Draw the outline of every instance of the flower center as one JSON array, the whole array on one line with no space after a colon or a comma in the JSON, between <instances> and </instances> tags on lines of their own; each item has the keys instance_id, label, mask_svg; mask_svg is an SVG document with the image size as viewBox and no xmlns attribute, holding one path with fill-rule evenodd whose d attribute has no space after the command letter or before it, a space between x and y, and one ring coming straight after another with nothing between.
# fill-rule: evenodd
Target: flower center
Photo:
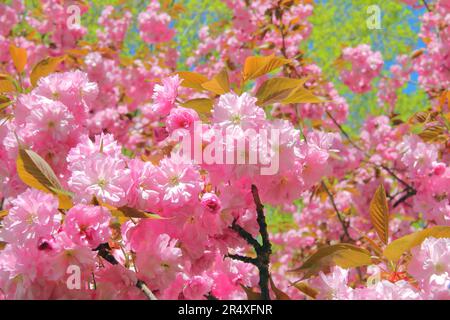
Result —
<instances>
[{"instance_id":1,"label":"flower center","mask_svg":"<svg viewBox=\"0 0 450 320\"><path fill-rule=\"evenodd\" d=\"M103 189L107 186L107 181L104 179L100 179L97 183L98 186Z\"/></svg>"},{"instance_id":2,"label":"flower center","mask_svg":"<svg viewBox=\"0 0 450 320\"><path fill-rule=\"evenodd\" d=\"M179 182L179 177L177 176L172 176L169 180L169 184L172 186L176 186L178 185L180 181Z\"/></svg>"},{"instance_id":3,"label":"flower center","mask_svg":"<svg viewBox=\"0 0 450 320\"><path fill-rule=\"evenodd\" d=\"M445 265L441 263L437 263L435 266L435 270L437 274L441 274L445 272L446 270L446 269Z\"/></svg>"},{"instance_id":4,"label":"flower center","mask_svg":"<svg viewBox=\"0 0 450 320\"><path fill-rule=\"evenodd\" d=\"M236 125L240 124L241 122L241 116L238 114L234 114L236 115L232 115L231 118L231 122Z\"/></svg>"}]
</instances>

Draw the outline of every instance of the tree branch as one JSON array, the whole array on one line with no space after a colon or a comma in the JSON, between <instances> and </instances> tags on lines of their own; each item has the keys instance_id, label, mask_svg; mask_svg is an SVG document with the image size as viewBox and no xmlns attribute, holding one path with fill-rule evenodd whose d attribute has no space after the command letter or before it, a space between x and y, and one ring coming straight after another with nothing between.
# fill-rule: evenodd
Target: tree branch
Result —
<instances>
[{"instance_id":1,"label":"tree branch","mask_svg":"<svg viewBox=\"0 0 450 320\"><path fill-rule=\"evenodd\" d=\"M98 251L98 255L113 265L118 265L119 263L111 253L110 251L111 249L108 243L103 243L98 246L98 247L94 249L94 251ZM150 300L158 300L154 294L152 292L147 286L144 281L138 279L137 283L134 285L141 290L146 297Z\"/></svg>"},{"instance_id":2,"label":"tree branch","mask_svg":"<svg viewBox=\"0 0 450 320\"><path fill-rule=\"evenodd\" d=\"M231 228L235 231L253 247L256 253L256 258L232 254L228 254L226 257L255 265L258 269L259 273L259 285L261 292L261 298L264 300L270 300L269 280L270 276L269 272L270 256L272 252L270 240L264 213L264 207L260 199L257 187L252 184L251 189L257 212L257 221L259 228L259 232L262 239L262 245L248 232L233 221Z\"/></svg>"},{"instance_id":3,"label":"tree branch","mask_svg":"<svg viewBox=\"0 0 450 320\"><path fill-rule=\"evenodd\" d=\"M409 198L413 196L417 193L415 189L407 189L406 192L406 194L402 196L399 200L397 200L393 206L395 208L399 205L404 202Z\"/></svg>"},{"instance_id":4,"label":"tree branch","mask_svg":"<svg viewBox=\"0 0 450 320\"><path fill-rule=\"evenodd\" d=\"M236 254L228 254L226 257L236 260L241 261L246 263L250 263L256 266L257 266L257 259L249 257Z\"/></svg>"},{"instance_id":5,"label":"tree branch","mask_svg":"<svg viewBox=\"0 0 450 320\"><path fill-rule=\"evenodd\" d=\"M426 0L422 0L422 1L428 12L431 12L432 11Z\"/></svg>"},{"instance_id":6,"label":"tree branch","mask_svg":"<svg viewBox=\"0 0 450 320\"><path fill-rule=\"evenodd\" d=\"M379 165L369 160L363 160L377 167L379 167L383 169L388 172L391 176L407 188L408 194L407 192L408 195L405 200L410 197L415 195L417 193L414 187L413 187L395 174L391 169L384 165ZM327 114L338 128L342 134L346 137L350 144L360 151L363 152L366 158L370 159L370 155L367 153L353 141L347 133L343 128L334 118L329 111L326 111ZM395 203L394 207L399 204Z\"/></svg>"},{"instance_id":7,"label":"tree branch","mask_svg":"<svg viewBox=\"0 0 450 320\"><path fill-rule=\"evenodd\" d=\"M236 222L236 218L233 222L231 227L230 228L238 233L242 238L246 240L248 244L256 249L257 248L261 246L256 239L253 238L253 236L239 225Z\"/></svg>"}]
</instances>

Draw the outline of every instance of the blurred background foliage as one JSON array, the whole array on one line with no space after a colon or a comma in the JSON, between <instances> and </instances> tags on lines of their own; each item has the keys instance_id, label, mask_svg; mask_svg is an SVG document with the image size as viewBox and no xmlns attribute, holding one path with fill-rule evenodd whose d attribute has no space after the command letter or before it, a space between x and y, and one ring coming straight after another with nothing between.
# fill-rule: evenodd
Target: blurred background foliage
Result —
<instances>
[{"instance_id":1,"label":"blurred background foliage","mask_svg":"<svg viewBox=\"0 0 450 320\"><path fill-rule=\"evenodd\" d=\"M376 115L382 114L386 111L377 104L377 80L373 84L373 90L365 94L354 94L344 85L339 80L338 70L335 63L344 47L366 43L371 45L372 49L380 51L385 61L383 75L389 76L389 69L398 54L408 54L424 45L417 39L420 26L419 17L425 9L414 9L396 0L314 0L314 15L309 19L313 26L313 30L309 39L301 45L307 59L313 61L321 67L326 78L334 83L340 94L346 97L350 107L350 116L345 128L356 135L363 119L370 113ZM185 62L199 44L198 32L203 25L215 25L219 30L228 24L232 17L232 13L224 2L219 0L160 0L161 6L167 8L177 7L177 10L171 10L173 26L178 32L174 43L180 54L178 65L179 69L186 69ZM147 46L140 39L137 27L137 15L146 9L149 0L83 0L90 5L89 12L82 17L82 24L88 28L87 40L95 42L97 29L100 27L97 22L103 7L110 5L115 6L118 18L126 9L133 14L133 23L128 32L121 55L131 57ZM400 89L396 111L404 121L414 112L424 108L427 101L425 92L416 85L416 74L413 74L411 81ZM366 21L370 15L366 9L372 5L378 5L381 10L381 29L368 29ZM39 10L40 0L24 0L28 9Z\"/></svg>"}]
</instances>

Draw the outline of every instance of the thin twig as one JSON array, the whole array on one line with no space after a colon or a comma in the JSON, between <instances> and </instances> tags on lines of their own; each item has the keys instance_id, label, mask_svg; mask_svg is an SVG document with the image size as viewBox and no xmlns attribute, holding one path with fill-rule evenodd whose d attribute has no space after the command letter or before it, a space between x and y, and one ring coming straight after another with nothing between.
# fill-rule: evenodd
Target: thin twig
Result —
<instances>
[{"instance_id":1,"label":"thin twig","mask_svg":"<svg viewBox=\"0 0 450 320\"><path fill-rule=\"evenodd\" d=\"M415 189L406 189L407 193L404 195L398 200L397 200L393 206L395 208L399 205L404 202L409 198L413 196L417 193Z\"/></svg>"},{"instance_id":2,"label":"thin twig","mask_svg":"<svg viewBox=\"0 0 450 320\"><path fill-rule=\"evenodd\" d=\"M343 217L336 204L333 195L324 182L322 181L321 183L326 192L327 193L331 203L341 224L345 235L349 241L354 241L354 239L349 235L348 228L347 224L344 217ZM341 239L342 242L344 240L342 236Z\"/></svg>"},{"instance_id":3,"label":"thin twig","mask_svg":"<svg viewBox=\"0 0 450 320\"><path fill-rule=\"evenodd\" d=\"M431 12L432 11L426 0L422 0L422 1L428 12Z\"/></svg>"},{"instance_id":4,"label":"thin twig","mask_svg":"<svg viewBox=\"0 0 450 320\"><path fill-rule=\"evenodd\" d=\"M98 247L94 249L94 251L98 251L98 255L113 265L118 265L119 263L111 253L110 251L111 249L108 243L103 243L98 246ZM154 294L152 292L147 286L144 281L138 279L137 283L134 285L141 290L146 297L150 300L158 300Z\"/></svg>"},{"instance_id":5,"label":"thin twig","mask_svg":"<svg viewBox=\"0 0 450 320\"><path fill-rule=\"evenodd\" d=\"M380 165L373 162L369 160L363 160L377 167L379 167L383 169L388 172L391 176L405 186L408 190L409 195L408 197L412 196L416 194L416 191L414 187L413 187L395 174L391 169L384 165ZM346 138L352 146L353 146L360 151L364 153L365 157L370 158L370 155L366 152L354 142L348 134L343 128L335 119L331 114L330 112L326 111L327 114L340 131Z\"/></svg>"}]
</instances>

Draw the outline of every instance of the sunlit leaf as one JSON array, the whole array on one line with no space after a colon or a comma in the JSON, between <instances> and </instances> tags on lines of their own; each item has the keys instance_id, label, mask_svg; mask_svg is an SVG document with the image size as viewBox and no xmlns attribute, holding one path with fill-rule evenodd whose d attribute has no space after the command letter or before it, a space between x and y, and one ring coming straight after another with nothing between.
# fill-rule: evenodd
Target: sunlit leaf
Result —
<instances>
[{"instance_id":1,"label":"sunlit leaf","mask_svg":"<svg viewBox=\"0 0 450 320\"><path fill-rule=\"evenodd\" d=\"M207 77L198 73L186 71L181 71L176 73L180 76L179 77L184 81L181 82L181 86L190 88L194 89L198 91L203 91L204 89L202 86L202 84L208 81Z\"/></svg>"},{"instance_id":2,"label":"sunlit leaf","mask_svg":"<svg viewBox=\"0 0 450 320\"><path fill-rule=\"evenodd\" d=\"M247 296L247 300L261 300L261 294L258 292L253 291L253 289L245 286L241 284L241 287L245 292Z\"/></svg>"},{"instance_id":3,"label":"sunlit leaf","mask_svg":"<svg viewBox=\"0 0 450 320\"><path fill-rule=\"evenodd\" d=\"M30 81L33 86L36 86L37 83L40 78L45 77L50 74L56 71L57 68L60 63L65 60L65 56L61 56L57 57L50 57L43 60L42 60L35 65L30 75Z\"/></svg>"},{"instance_id":4,"label":"sunlit leaf","mask_svg":"<svg viewBox=\"0 0 450 320\"><path fill-rule=\"evenodd\" d=\"M273 281L272 277L269 277L270 283L271 288L276 297L277 300L291 300L291 298L285 293L276 287L276 286Z\"/></svg>"},{"instance_id":5,"label":"sunlit leaf","mask_svg":"<svg viewBox=\"0 0 450 320\"><path fill-rule=\"evenodd\" d=\"M9 98L4 96L0 96L0 110L1 110L7 107L12 104L11 98L10 100Z\"/></svg>"},{"instance_id":6,"label":"sunlit leaf","mask_svg":"<svg viewBox=\"0 0 450 320\"><path fill-rule=\"evenodd\" d=\"M262 57L252 56L248 57L245 61L243 73L243 80L245 81L257 78L270 72L282 66L290 63L290 60L278 57L275 57L275 55L269 55L271 56Z\"/></svg>"},{"instance_id":7,"label":"sunlit leaf","mask_svg":"<svg viewBox=\"0 0 450 320\"><path fill-rule=\"evenodd\" d=\"M439 99L438 111L441 111L443 108L446 102L450 107L450 90L446 90L448 91L443 91Z\"/></svg>"},{"instance_id":8,"label":"sunlit leaf","mask_svg":"<svg viewBox=\"0 0 450 320\"><path fill-rule=\"evenodd\" d=\"M293 90L286 98L281 101L283 104L298 103L321 103L326 102L326 100L314 94L311 89L307 89L302 85L296 88L298 89Z\"/></svg>"},{"instance_id":9,"label":"sunlit leaf","mask_svg":"<svg viewBox=\"0 0 450 320\"><path fill-rule=\"evenodd\" d=\"M0 213L0 221L5 217L8 215L8 210L1 210Z\"/></svg>"},{"instance_id":10,"label":"sunlit leaf","mask_svg":"<svg viewBox=\"0 0 450 320\"><path fill-rule=\"evenodd\" d=\"M321 247L318 251L308 258L301 267L290 271L292 272L299 273L300 272L304 274L303 279L309 278L325 268L335 265L337 265L343 268L353 268L371 264L372 262L370 252L364 249L351 244L342 243L333 245Z\"/></svg>"},{"instance_id":11,"label":"sunlit leaf","mask_svg":"<svg viewBox=\"0 0 450 320\"><path fill-rule=\"evenodd\" d=\"M197 98L199 99L195 99L189 100L187 101L182 104L184 107L192 109L198 112L198 113L209 114L211 111L213 106L213 102L211 99L201 98Z\"/></svg>"},{"instance_id":12,"label":"sunlit leaf","mask_svg":"<svg viewBox=\"0 0 450 320\"><path fill-rule=\"evenodd\" d=\"M293 286L306 295L312 298L312 299L316 299L317 296L319 292L315 289L309 286L307 283L303 282L298 282L294 284L293 285Z\"/></svg>"},{"instance_id":13,"label":"sunlit leaf","mask_svg":"<svg viewBox=\"0 0 450 320\"><path fill-rule=\"evenodd\" d=\"M18 72L21 73L24 71L27 61L27 52L25 49L17 47L13 44L11 44L9 48L12 59L15 67Z\"/></svg>"},{"instance_id":14,"label":"sunlit leaf","mask_svg":"<svg viewBox=\"0 0 450 320\"><path fill-rule=\"evenodd\" d=\"M127 206L123 206L115 209L111 210L112 215L116 217L136 218L147 219L145 218L154 219L163 219L162 217L156 214L144 212L144 211L133 208Z\"/></svg>"},{"instance_id":15,"label":"sunlit leaf","mask_svg":"<svg viewBox=\"0 0 450 320\"><path fill-rule=\"evenodd\" d=\"M0 93L5 93L17 91L17 90L14 79L10 76L5 74L0 74Z\"/></svg>"},{"instance_id":16,"label":"sunlit leaf","mask_svg":"<svg viewBox=\"0 0 450 320\"><path fill-rule=\"evenodd\" d=\"M228 73L226 69L223 69L220 73L215 76L212 80L202 83L201 86L205 89L214 93L218 95L221 95L226 93L230 91L230 85L229 80Z\"/></svg>"},{"instance_id":17,"label":"sunlit leaf","mask_svg":"<svg viewBox=\"0 0 450 320\"><path fill-rule=\"evenodd\" d=\"M258 105L266 105L282 101L283 99L287 98L294 88L296 88L304 84L305 79L279 78L272 78L265 81L258 89L256 96L258 99Z\"/></svg>"},{"instance_id":18,"label":"sunlit leaf","mask_svg":"<svg viewBox=\"0 0 450 320\"><path fill-rule=\"evenodd\" d=\"M445 126L437 124L438 125L433 125L426 128L420 133L418 135L426 142L430 142L438 140L444 133L446 130Z\"/></svg>"},{"instance_id":19,"label":"sunlit leaf","mask_svg":"<svg viewBox=\"0 0 450 320\"><path fill-rule=\"evenodd\" d=\"M68 209L72 207L72 202L70 198L70 193L69 193L63 189L56 175L46 161L33 151L19 146L18 156L16 160L16 164L18 175L25 184L33 188L49 193L55 194L59 200L59 207L62 209Z\"/></svg>"},{"instance_id":20,"label":"sunlit leaf","mask_svg":"<svg viewBox=\"0 0 450 320\"><path fill-rule=\"evenodd\" d=\"M392 261L396 261L406 252L412 248L420 245L425 239L429 237L440 238L450 238L450 227L446 226L435 226L408 235L393 241L386 247L383 253L385 257Z\"/></svg>"},{"instance_id":21,"label":"sunlit leaf","mask_svg":"<svg viewBox=\"0 0 450 320\"><path fill-rule=\"evenodd\" d=\"M370 204L370 209L369 207L371 221L381 241L386 245L388 241L389 231L388 223L389 219L389 210L385 190L382 183L377 189L373 198Z\"/></svg>"}]
</instances>

